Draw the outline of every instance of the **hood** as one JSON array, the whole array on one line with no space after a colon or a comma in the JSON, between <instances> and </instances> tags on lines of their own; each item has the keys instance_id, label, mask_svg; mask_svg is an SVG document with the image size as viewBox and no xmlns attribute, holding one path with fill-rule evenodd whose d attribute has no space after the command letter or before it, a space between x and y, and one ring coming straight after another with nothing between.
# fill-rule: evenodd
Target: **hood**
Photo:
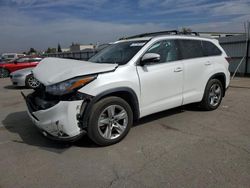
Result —
<instances>
[{"instance_id":1,"label":"hood","mask_svg":"<svg viewBox=\"0 0 250 188\"><path fill-rule=\"evenodd\" d=\"M24 69L18 70L11 73L11 75L21 74L22 75L27 75L33 73L31 72L33 68L26 68Z\"/></svg>"},{"instance_id":2,"label":"hood","mask_svg":"<svg viewBox=\"0 0 250 188\"><path fill-rule=\"evenodd\" d=\"M32 70L34 77L46 86L61 82L75 77L87 75L104 72L113 71L115 70L118 65L116 64L104 64L94 63L86 61L74 60L70 59L54 58L45 58Z\"/></svg>"}]
</instances>

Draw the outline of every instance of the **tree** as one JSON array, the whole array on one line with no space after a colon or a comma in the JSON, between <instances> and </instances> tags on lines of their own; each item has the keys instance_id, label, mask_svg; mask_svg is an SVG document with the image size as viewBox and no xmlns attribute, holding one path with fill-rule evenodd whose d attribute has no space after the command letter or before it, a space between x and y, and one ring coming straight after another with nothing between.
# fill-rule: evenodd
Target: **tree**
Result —
<instances>
[{"instance_id":1,"label":"tree","mask_svg":"<svg viewBox=\"0 0 250 188\"><path fill-rule=\"evenodd\" d=\"M183 27L181 30L182 33L187 34L192 32L192 29L191 28L187 28Z\"/></svg>"},{"instance_id":2,"label":"tree","mask_svg":"<svg viewBox=\"0 0 250 188\"><path fill-rule=\"evenodd\" d=\"M51 53L51 48L49 46L46 51L46 53Z\"/></svg>"},{"instance_id":3,"label":"tree","mask_svg":"<svg viewBox=\"0 0 250 188\"><path fill-rule=\"evenodd\" d=\"M47 53L56 53L57 51L57 49L56 48L52 48L48 47L48 49L44 52Z\"/></svg>"},{"instance_id":4,"label":"tree","mask_svg":"<svg viewBox=\"0 0 250 188\"><path fill-rule=\"evenodd\" d=\"M62 50L60 44L58 42L57 52L62 52Z\"/></svg>"},{"instance_id":5,"label":"tree","mask_svg":"<svg viewBox=\"0 0 250 188\"><path fill-rule=\"evenodd\" d=\"M28 52L29 55L34 54L38 53L37 52L34 48L30 48L30 50Z\"/></svg>"}]
</instances>

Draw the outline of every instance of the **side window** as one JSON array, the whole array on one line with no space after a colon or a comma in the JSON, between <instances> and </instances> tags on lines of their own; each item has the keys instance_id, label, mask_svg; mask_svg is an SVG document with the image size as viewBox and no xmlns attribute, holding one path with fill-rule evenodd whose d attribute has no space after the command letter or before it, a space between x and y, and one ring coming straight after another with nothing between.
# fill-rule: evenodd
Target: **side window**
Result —
<instances>
[{"instance_id":1,"label":"side window","mask_svg":"<svg viewBox=\"0 0 250 188\"><path fill-rule=\"evenodd\" d=\"M156 43L151 46L146 53L155 53L159 54L161 58L159 63L169 62L178 60L179 58L178 53L178 49L175 40L165 40Z\"/></svg>"},{"instance_id":2,"label":"side window","mask_svg":"<svg viewBox=\"0 0 250 188\"><path fill-rule=\"evenodd\" d=\"M201 42L200 40L190 40L186 39L188 40L179 40L181 48L182 59L187 59L194 58L203 57L203 54Z\"/></svg>"},{"instance_id":3,"label":"side window","mask_svg":"<svg viewBox=\"0 0 250 188\"><path fill-rule=\"evenodd\" d=\"M221 51L217 46L212 43L208 41L202 41L203 52L205 56L212 56L221 55L222 52Z\"/></svg>"},{"instance_id":4,"label":"side window","mask_svg":"<svg viewBox=\"0 0 250 188\"><path fill-rule=\"evenodd\" d=\"M25 63L29 61L29 58L19 58L21 59L17 59L16 62L19 63Z\"/></svg>"}]
</instances>

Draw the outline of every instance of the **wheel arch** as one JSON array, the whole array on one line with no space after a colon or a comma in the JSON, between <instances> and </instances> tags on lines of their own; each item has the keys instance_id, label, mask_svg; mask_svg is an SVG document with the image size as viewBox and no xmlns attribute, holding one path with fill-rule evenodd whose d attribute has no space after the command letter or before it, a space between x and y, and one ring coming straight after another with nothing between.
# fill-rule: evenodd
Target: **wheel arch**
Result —
<instances>
[{"instance_id":1,"label":"wheel arch","mask_svg":"<svg viewBox=\"0 0 250 188\"><path fill-rule=\"evenodd\" d=\"M140 115L139 104L138 98L134 90L130 88L126 87L118 87L120 88L116 88L108 90L107 90L101 93L96 96L92 97L86 105L85 109L82 113L81 115L83 120L83 127L87 127L89 115L90 115L92 108L94 104L102 99L110 96L114 96L119 97L123 99L130 105L133 112L134 120L135 120L139 119Z\"/></svg>"},{"instance_id":2,"label":"wheel arch","mask_svg":"<svg viewBox=\"0 0 250 188\"><path fill-rule=\"evenodd\" d=\"M226 77L225 73L221 72L214 74L207 80L206 86L210 80L213 79L217 79L222 83L223 89L223 96L222 94L223 98L225 96L226 86Z\"/></svg>"}]
</instances>

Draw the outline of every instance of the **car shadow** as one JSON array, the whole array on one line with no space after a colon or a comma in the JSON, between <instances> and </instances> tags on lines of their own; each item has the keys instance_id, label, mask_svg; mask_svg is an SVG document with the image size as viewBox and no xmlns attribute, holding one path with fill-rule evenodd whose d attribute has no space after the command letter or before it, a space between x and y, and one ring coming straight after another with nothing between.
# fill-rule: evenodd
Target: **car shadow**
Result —
<instances>
[{"instance_id":1,"label":"car shadow","mask_svg":"<svg viewBox=\"0 0 250 188\"><path fill-rule=\"evenodd\" d=\"M21 139L15 139L11 141L14 142L22 144L26 144L39 147L42 149L53 152L57 153L61 153L63 152L73 145L77 146L86 147L98 147L93 144L85 135L79 141L73 142L62 142L51 140L43 136L33 124L30 120L26 111L22 111L13 113L7 115L5 119L2 122L3 125L8 131L19 135Z\"/></svg>"},{"instance_id":2,"label":"car shadow","mask_svg":"<svg viewBox=\"0 0 250 188\"><path fill-rule=\"evenodd\" d=\"M167 110L153 114L146 116L140 119L134 123L133 127L140 126L144 124L146 124L153 121L170 116L181 113L185 111L183 107L179 107L175 108Z\"/></svg>"},{"instance_id":3,"label":"car shadow","mask_svg":"<svg viewBox=\"0 0 250 188\"><path fill-rule=\"evenodd\" d=\"M24 86L18 86L12 85L8 85L3 87L6 89L13 90L19 90L26 89L30 89Z\"/></svg>"},{"instance_id":4,"label":"car shadow","mask_svg":"<svg viewBox=\"0 0 250 188\"><path fill-rule=\"evenodd\" d=\"M100 147L90 140L86 134L80 139L74 142L62 142L51 140L43 136L33 124L30 120L26 111L21 111L19 112L15 112L8 115L6 117L2 122L4 126L8 131L19 135L21 139L11 140L14 142L22 144L26 144L39 147L44 150L50 151L52 152L61 153L68 149L72 146L79 147L93 148ZM147 123L164 118L187 111L192 110L196 110L196 108L192 106L184 106L180 107L153 114L145 117L135 122L132 128L137 126L141 126Z\"/></svg>"}]
</instances>

